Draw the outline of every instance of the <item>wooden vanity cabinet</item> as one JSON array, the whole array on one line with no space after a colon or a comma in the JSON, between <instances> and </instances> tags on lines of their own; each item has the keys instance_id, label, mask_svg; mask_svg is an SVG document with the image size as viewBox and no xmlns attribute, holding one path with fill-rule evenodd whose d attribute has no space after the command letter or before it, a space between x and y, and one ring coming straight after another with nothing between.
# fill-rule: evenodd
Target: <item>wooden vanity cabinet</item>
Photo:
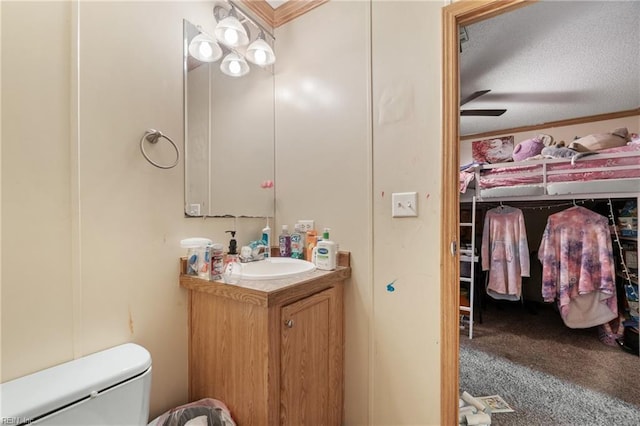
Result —
<instances>
[{"instance_id":1,"label":"wooden vanity cabinet","mask_svg":"<svg viewBox=\"0 0 640 426\"><path fill-rule=\"evenodd\" d=\"M343 415L343 283L350 274L349 267L340 267L335 271L316 271L302 281L293 284L285 282L244 282L234 285L205 281L191 276L181 275L180 282L182 287L189 289L189 400L194 401L208 397L220 400L228 406L238 426L295 425L341 425Z\"/></svg>"}]
</instances>

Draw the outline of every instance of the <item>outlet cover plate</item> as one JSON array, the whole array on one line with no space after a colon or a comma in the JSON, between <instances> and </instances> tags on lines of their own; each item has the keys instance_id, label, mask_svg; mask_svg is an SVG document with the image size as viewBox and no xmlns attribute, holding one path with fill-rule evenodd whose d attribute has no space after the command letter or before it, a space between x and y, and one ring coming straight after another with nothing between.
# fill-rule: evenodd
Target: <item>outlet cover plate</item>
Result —
<instances>
[{"instance_id":1,"label":"outlet cover plate","mask_svg":"<svg viewBox=\"0 0 640 426\"><path fill-rule=\"evenodd\" d=\"M402 193L392 193L392 217L414 217L418 216L417 192L406 192Z\"/></svg>"},{"instance_id":2,"label":"outlet cover plate","mask_svg":"<svg viewBox=\"0 0 640 426\"><path fill-rule=\"evenodd\" d=\"M200 216L201 214L201 205L199 204L189 204L187 216Z\"/></svg>"},{"instance_id":3,"label":"outlet cover plate","mask_svg":"<svg viewBox=\"0 0 640 426\"><path fill-rule=\"evenodd\" d=\"M298 220L298 222L297 223L302 225L302 231L305 232L315 229L314 226L315 226L314 221L315 220Z\"/></svg>"}]
</instances>

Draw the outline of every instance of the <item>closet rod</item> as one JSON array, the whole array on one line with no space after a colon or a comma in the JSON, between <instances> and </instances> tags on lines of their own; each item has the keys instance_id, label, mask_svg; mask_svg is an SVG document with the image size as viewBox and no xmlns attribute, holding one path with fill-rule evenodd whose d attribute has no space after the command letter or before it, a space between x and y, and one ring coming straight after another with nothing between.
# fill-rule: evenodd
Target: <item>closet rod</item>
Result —
<instances>
[{"instance_id":1,"label":"closet rod","mask_svg":"<svg viewBox=\"0 0 640 426\"><path fill-rule=\"evenodd\" d=\"M564 203L558 203L538 205L533 206L521 205L521 203L526 203L537 202L533 200L529 201L516 201L507 204L512 207L516 207L522 210L539 210L555 208L568 207L582 205L588 202L594 202L599 201L594 199L587 199L579 200L575 199L577 200ZM482 202L483 207L489 208L495 205L497 207L505 205L503 201L499 202ZM605 201L604 199L601 200Z\"/></svg>"},{"instance_id":2,"label":"closet rod","mask_svg":"<svg viewBox=\"0 0 640 426\"><path fill-rule=\"evenodd\" d=\"M482 198L476 197L476 203L482 204L497 203L508 203L518 201L526 202L537 201L566 201L570 202L573 200L602 200L615 199L638 198L638 193L625 192L627 193L585 193L575 194L547 195L513 196ZM461 195L460 200L460 204L471 204L472 200L470 198L464 199Z\"/></svg>"}]
</instances>

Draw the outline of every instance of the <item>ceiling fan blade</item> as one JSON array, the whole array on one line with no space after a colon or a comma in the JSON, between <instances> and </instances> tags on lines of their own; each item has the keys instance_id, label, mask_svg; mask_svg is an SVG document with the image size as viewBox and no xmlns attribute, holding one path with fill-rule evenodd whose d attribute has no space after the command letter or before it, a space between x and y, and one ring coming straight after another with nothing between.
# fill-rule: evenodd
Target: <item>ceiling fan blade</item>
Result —
<instances>
[{"instance_id":1,"label":"ceiling fan blade","mask_svg":"<svg viewBox=\"0 0 640 426\"><path fill-rule=\"evenodd\" d=\"M460 113L461 116L499 116L505 113L507 109L473 109L471 110L461 110Z\"/></svg>"},{"instance_id":2,"label":"ceiling fan blade","mask_svg":"<svg viewBox=\"0 0 640 426\"><path fill-rule=\"evenodd\" d=\"M492 90L480 90L482 91L477 91L468 96L460 101L460 106L461 106L485 94L491 91Z\"/></svg>"}]
</instances>

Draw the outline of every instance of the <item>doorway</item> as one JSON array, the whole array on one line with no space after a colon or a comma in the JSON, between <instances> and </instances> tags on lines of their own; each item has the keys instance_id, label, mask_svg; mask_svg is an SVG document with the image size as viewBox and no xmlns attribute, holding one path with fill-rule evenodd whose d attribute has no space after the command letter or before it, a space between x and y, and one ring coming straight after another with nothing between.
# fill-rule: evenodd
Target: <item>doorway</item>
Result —
<instances>
[{"instance_id":1,"label":"doorway","mask_svg":"<svg viewBox=\"0 0 640 426\"><path fill-rule=\"evenodd\" d=\"M458 183L459 161L459 87L458 28L485 19L525 6L528 2L524 0L514 0L506 1L488 0L484 1L457 2L443 8L442 17L442 44L443 102L442 106L443 114L442 142L443 150L442 160L441 243L441 366L441 424L446 425L458 424L459 374L459 364L458 360L459 340L458 315L459 309L459 263L455 253L457 249L459 228L459 200Z\"/></svg>"}]
</instances>

